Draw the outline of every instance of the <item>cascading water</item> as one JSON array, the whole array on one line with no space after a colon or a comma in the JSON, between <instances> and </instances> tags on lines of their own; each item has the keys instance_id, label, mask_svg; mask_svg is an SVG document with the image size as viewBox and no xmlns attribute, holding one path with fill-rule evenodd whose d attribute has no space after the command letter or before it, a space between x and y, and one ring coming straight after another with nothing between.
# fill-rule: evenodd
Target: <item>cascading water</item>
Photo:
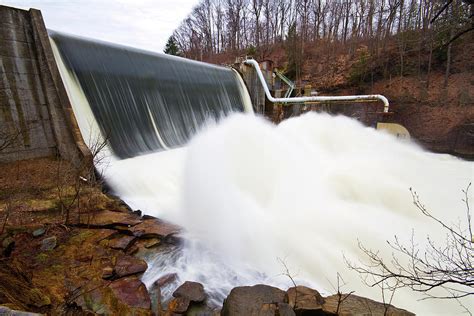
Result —
<instances>
[{"instance_id":1,"label":"cascading water","mask_svg":"<svg viewBox=\"0 0 474 316\"><path fill-rule=\"evenodd\" d=\"M181 225L185 231L183 249L150 258L150 267L142 279L148 286L164 274L177 272L180 280L201 281L217 302L234 286L264 282L285 288L291 284L280 261L284 261L299 283L306 282L326 294L334 293L338 272L344 281L343 291L382 300L382 289L365 287L357 273L347 268L344 258L353 262L365 259L358 247L358 241L389 259L392 252L385 241L396 237L409 246L412 234L422 250L428 236L441 243L445 240L443 229L420 213L413 205L409 187L416 190L432 213L449 223L467 223L460 192L474 177L474 164L445 155L426 153L414 144L401 142L391 136L363 126L351 119L312 113L285 121L277 126L250 114L234 114L216 123L216 119L248 107L248 97L238 76L229 69L87 41L55 35L53 46L57 43L56 57L83 134L86 139L97 129L111 132L111 162L105 170L107 181L119 196L132 206L144 212ZM455 315L464 311L456 301L418 300L423 297L407 290L397 290L392 303L422 315ZM200 130L186 147L165 151L159 150L184 144L196 130ZM466 298L462 304L473 309L474 304ZM65 61L64 68L59 52Z\"/></svg>"},{"instance_id":2,"label":"cascading water","mask_svg":"<svg viewBox=\"0 0 474 316\"><path fill-rule=\"evenodd\" d=\"M61 62L68 70L68 75L80 88L85 97L103 135L107 135L110 146L116 156L122 159L129 158L148 152L154 152L184 145L205 121L210 119L217 120L231 112L249 110L251 106L248 94L244 93L243 83L238 79L238 74L230 69L205 64L161 54L157 54L113 44L50 32L56 48L63 57Z\"/></svg>"}]
</instances>

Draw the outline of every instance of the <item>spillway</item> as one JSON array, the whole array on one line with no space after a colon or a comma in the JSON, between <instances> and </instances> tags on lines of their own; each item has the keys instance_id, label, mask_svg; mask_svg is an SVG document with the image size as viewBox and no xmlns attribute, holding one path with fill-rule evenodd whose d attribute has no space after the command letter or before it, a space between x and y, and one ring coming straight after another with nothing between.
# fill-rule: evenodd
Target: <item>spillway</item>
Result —
<instances>
[{"instance_id":1,"label":"spillway","mask_svg":"<svg viewBox=\"0 0 474 316\"><path fill-rule=\"evenodd\" d=\"M238 74L230 69L161 54L157 54L113 44L49 32L62 57L62 61L83 92L103 135L107 136L111 148L116 156L122 159L136 156L145 153L183 146L207 120L218 120L232 112L252 111L248 94Z\"/></svg>"},{"instance_id":2,"label":"spillway","mask_svg":"<svg viewBox=\"0 0 474 316\"><path fill-rule=\"evenodd\" d=\"M284 260L297 282L313 286L324 294L336 293L337 274L344 280L341 290L382 301L382 288L365 286L357 273L347 268L344 258L356 263L365 258L358 247L358 242L390 259L392 251L385 242L397 236L408 246L413 234L421 250L426 246L428 236L435 242L445 242L445 231L421 214L412 203L409 187L413 187L433 214L450 223L466 224L461 192L474 177L474 164L450 156L427 153L413 143L402 142L391 136L364 126L349 118L312 113L285 121L277 126L251 114L233 112L251 112L248 95L239 76L229 69L104 43L56 34L52 34L53 49L85 140L98 131L110 138L109 164L104 170L107 181L116 193L134 208L181 225L185 230L185 243L179 251L149 258L149 269L142 278L148 286L166 273L178 273L178 281L192 280L202 282L217 304L235 286L264 282L285 288L292 284L282 273ZM455 315L465 313L457 301L420 300L423 296L407 290L397 290L392 303L422 315ZM468 299L462 302L467 307L474 308L473 302ZM165 294L173 290L167 287Z\"/></svg>"}]
</instances>

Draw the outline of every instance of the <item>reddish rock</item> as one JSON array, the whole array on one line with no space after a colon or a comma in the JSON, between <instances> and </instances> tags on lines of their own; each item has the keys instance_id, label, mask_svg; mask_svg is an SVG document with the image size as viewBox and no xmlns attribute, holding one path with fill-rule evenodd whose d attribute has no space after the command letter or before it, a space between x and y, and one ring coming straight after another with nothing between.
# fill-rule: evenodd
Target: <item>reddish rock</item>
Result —
<instances>
[{"instance_id":1,"label":"reddish rock","mask_svg":"<svg viewBox=\"0 0 474 316\"><path fill-rule=\"evenodd\" d=\"M119 279L111 283L109 287L111 288L115 296L121 301L129 306L137 308L150 309L151 307L151 303L149 295L147 290L144 284L135 276L132 276Z\"/></svg>"},{"instance_id":2,"label":"reddish rock","mask_svg":"<svg viewBox=\"0 0 474 316\"><path fill-rule=\"evenodd\" d=\"M161 277L157 280L154 282L154 286L158 287L159 288L163 287L173 282L177 279L177 274L175 273L170 273Z\"/></svg>"},{"instance_id":3,"label":"reddish rock","mask_svg":"<svg viewBox=\"0 0 474 316\"><path fill-rule=\"evenodd\" d=\"M111 240L110 240L108 245L113 249L124 250L126 250L135 239L135 236L121 235L118 237L114 238Z\"/></svg>"},{"instance_id":4,"label":"reddish rock","mask_svg":"<svg viewBox=\"0 0 474 316\"><path fill-rule=\"evenodd\" d=\"M173 313L180 314L185 314L187 311L191 302L187 299L182 297L179 297L172 300L171 300L168 306L168 311Z\"/></svg>"},{"instance_id":5,"label":"reddish rock","mask_svg":"<svg viewBox=\"0 0 474 316\"><path fill-rule=\"evenodd\" d=\"M173 294L174 297L179 298L183 298L193 302L199 303L204 301L206 298L206 294L204 290L204 288L202 284L195 282L187 281L177 288Z\"/></svg>"},{"instance_id":6,"label":"reddish rock","mask_svg":"<svg viewBox=\"0 0 474 316\"><path fill-rule=\"evenodd\" d=\"M179 227L169 223L156 219L151 219L143 221L137 225L129 228L128 230L136 237L143 238L154 238L152 237L163 239L176 234L180 231Z\"/></svg>"},{"instance_id":7,"label":"reddish rock","mask_svg":"<svg viewBox=\"0 0 474 316\"><path fill-rule=\"evenodd\" d=\"M143 260L127 255L118 258L114 268L115 273L118 278L123 277L144 272L146 271L147 267L147 263Z\"/></svg>"}]
</instances>

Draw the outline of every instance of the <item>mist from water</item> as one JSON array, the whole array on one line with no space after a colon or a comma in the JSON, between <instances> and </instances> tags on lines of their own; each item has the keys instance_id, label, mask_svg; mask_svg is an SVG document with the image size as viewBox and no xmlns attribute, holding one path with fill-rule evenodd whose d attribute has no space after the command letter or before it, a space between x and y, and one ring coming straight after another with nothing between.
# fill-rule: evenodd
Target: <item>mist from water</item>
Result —
<instances>
[{"instance_id":1,"label":"mist from water","mask_svg":"<svg viewBox=\"0 0 474 316\"><path fill-rule=\"evenodd\" d=\"M356 272L349 270L344 258L355 263L365 259L358 246L358 241L370 249L379 250L383 257L390 258L392 252L385 241L393 241L395 235L408 247L413 232L420 249L425 246L427 236L441 243L445 240L445 232L413 206L409 188L413 187L431 212L447 222L466 224L461 192L474 177L473 164L450 156L427 153L414 144L400 141L389 135L364 126L350 118L311 113L285 121L277 126L252 115L233 115L217 125L209 124L185 148L113 162L107 172L108 180L114 189L126 202L148 214L176 223L184 228L185 243L180 252L150 259L150 268L142 279L149 286L158 278L168 273L178 273L179 281L192 280L202 282L218 303L235 286L262 283L273 284L284 289L292 285L284 274L283 261L299 284L307 284L327 295L336 293L337 273L343 280L342 290L382 301L382 289L366 287ZM417 301L423 297L408 290L395 292L393 304L422 315L443 315L463 312L456 301ZM464 302L469 307L473 302Z\"/></svg>"}]
</instances>

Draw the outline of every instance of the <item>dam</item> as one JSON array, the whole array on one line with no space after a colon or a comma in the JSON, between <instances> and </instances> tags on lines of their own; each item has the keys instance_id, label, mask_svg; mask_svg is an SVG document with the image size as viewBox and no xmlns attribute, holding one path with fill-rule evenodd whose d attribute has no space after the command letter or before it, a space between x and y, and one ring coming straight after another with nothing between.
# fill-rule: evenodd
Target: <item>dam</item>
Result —
<instances>
[{"instance_id":1,"label":"dam","mask_svg":"<svg viewBox=\"0 0 474 316\"><path fill-rule=\"evenodd\" d=\"M408 243L414 231L422 248L427 244L426 235L441 243L443 238L438 224L429 222L413 206L409 188L415 188L435 215L446 219L446 213L455 213L454 218L461 218L463 212L458 193L474 176L473 164L455 157L427 152L414 143L405 142L346 117L312 113L288 119L277 125L253 114L252 97L239 73L231 69L53 32L46 33L39 11L11 12L1 7L3 15L18 19L32 29L33 38L24 40L36 48L24 58L48 68L33 73L4 71L3 75L24 73L38 78L38 89L44 96L41 126L48 141L45 146L24 140L19 152L26 157L49 155L56 151L72 160L81 160L88 155L84 148L97 138L107 139L107 163L98 167L112 190L132 208L180 225L184 230L182 247L168 256L159 255L148 259L149 268L142 279L148 287L165 274L176 273L180 281L193 280L202 282L217 303L235 286L262 283L285 287L289 281L282 273L281 260L295 273L297 282L310 285L326 293L333 292L339 274L344 279L345 289L379 300L384 289L367 287L345 262L362 260L358 241L390 258L392 252L385 243L396 235ZM392 303L422 315L445 315L460 310L457 302L424 301L410 291L398 290ZM22 118L18 109L9 122L29 122L26 115ZM16 78L2 80L2 84L22 81ZM7 108L23 108L18 101ZM20 155L12 149L10 160ZM463 304L473 307L467 299Z\"/></svg>"}]
</instances>

